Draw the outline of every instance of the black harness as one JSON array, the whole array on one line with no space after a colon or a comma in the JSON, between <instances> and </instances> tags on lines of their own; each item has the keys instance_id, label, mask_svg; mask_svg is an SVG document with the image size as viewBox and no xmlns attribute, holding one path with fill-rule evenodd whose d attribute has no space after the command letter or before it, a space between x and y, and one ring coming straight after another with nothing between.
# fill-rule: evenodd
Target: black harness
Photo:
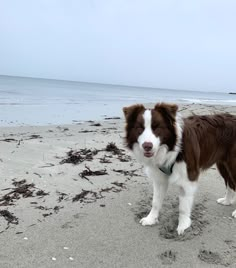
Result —
<instances>
[{"instance_id":1,"label":"black harness","mask_svg":"<svg viewBox=\"0 0 236 268\"><path fill-rule=\"evenodd\" d=\"M175 161L172 165L166 167L166 166L159 167L159 171L160 169L165 175L169 175L168 176L172 174L174 163L175 165Z\"/></svg>"}]
</instances>

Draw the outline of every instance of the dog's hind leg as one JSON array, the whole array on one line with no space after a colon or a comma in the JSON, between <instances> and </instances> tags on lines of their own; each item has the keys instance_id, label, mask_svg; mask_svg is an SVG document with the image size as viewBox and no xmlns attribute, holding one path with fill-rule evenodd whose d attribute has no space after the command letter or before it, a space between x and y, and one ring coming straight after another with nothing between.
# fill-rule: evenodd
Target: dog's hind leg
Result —
<instances>
[{"instance_id":1,"label":"dog's hind leg","mask_svg":"<svg viewBox=\"0 0 236 268\"><path fill-rule=\"evenodd\" d=\"M227 185L226 190L225 196L221 198L217 199L217 203L223 205L227 206L232 204L234 200L235 195L235 191L230 188L229 185Z\"/></svg>"},{"instance_id":2,"label":"dog's hind leg","mask_svg":"<svg viewBox=\"0 0 236 268\"><path fill-rule=\"evenodd\" d=\"M229 170L231 178L231 184L233 185L229 185L231 188L233 192L232 197L232 203L235 203L236 201L236 159L235 154L236 156L236 152L235 145L233 149L232 148L231 156L228 161ZM232 213L232 217L236 218L236 211L235 209Z\"/></svg>"},{"instance_id":3,"label":"dog's hind leg","mask_svg":"<svg viewBox=\"0 0 236 268\"><path fill-rule=\"evenodd\" d=\"M236 179L236 167L233 166L232 163L227 163L219 162L218 164L217 162L217 167L220 173L224 179L225 180L226 188L226 192L224 197L222 198L217 199L217 203L224 205L230 205L234 202L235 196L235 191L236 183L234 180L234 175ZM235 213L235 218L236 216L236 211L234 211Z\"/></svg>"}]
</instances>

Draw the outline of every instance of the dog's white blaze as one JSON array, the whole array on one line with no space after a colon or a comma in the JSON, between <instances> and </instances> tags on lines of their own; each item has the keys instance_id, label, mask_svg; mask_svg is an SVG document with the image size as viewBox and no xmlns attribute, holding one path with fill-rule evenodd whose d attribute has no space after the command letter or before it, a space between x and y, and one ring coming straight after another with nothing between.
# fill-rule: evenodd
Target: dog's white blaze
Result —
<instances>
[{"instance_id":1,"label":"dog's white blaze","mask_svg":"<svg viewBox=\"0 0 236 268\"><path fill-rule=\"evenodd\" d=\"M138 141L139 144L142 150L142 146L144 142L151 142L153 145L153 151L156 151L158 148L160 143L160 139L153 134L151 126L152 120L151 112L150 110L146 110L143 115L144 121L144 129L143 133L139 136Z\"/></svg>"},{"instance_id":2,"label":"dog's white blaze","mask_svg":"<svg viewBox=\"0 0 236 268\"><path fill-rule=\"evenodd\" d=\"M152 122L151 110L149 110L147 109L144 113L143 118L144 116L144 125L146 129L151 129L151 120Z\"/></svg>"}]
</instances>

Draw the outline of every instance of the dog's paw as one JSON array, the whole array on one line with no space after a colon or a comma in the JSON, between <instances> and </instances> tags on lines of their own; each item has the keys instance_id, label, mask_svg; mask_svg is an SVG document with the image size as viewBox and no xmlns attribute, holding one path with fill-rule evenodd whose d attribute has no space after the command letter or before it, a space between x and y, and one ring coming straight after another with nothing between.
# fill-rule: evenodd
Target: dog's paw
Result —
<instances>
[{"instance_id":1,"label":"dog's paw","mask_svg":"<svg viewBox=\"0 0 236 268\"><path fill-rule=\"evenodd\" d=\"M232 217L236 218L236 210L234 210L232 214Z\"/></svg>"},{"instance_id":2,"label":"dog's paw","mask_svg":"<svg viewBox=\"0 0 236 268\"><path fill-rule=\"evenodd\" d=\"M140 221L140 222L143 226L154 225L158 223L158 219L154 217L147 216L147 217L142 218Z\"/></svg>"},{"instance_id":3,"label":"dog's paw","mask_svg":"<svg viewBox=\"0 0 236 268\"><path fill-rule=\"evenodd\" d=\"M225 197L217 199L217 203L225 206L228 206L232 204L232 202Z\"/></svg>"},{"instance_id":4,"label":"dog's paw","mask_svg":"<svg viewBox=\"0 0 236 268\"><path fill-rule=\"evenodd\" d=\"M180 218L179 223L177 229L178 236L179 235L183 235L185 230L191 226L191 219L188 217L184 217L186 218Z\"/></svg>"}]
</instances>

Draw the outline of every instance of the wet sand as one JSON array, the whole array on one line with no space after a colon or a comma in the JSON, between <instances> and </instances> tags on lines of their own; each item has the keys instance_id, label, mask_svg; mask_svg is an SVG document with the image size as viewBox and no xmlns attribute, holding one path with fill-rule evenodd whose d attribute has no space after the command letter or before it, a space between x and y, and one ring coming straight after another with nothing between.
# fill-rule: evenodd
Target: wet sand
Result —
<instances>
[{"instance_id":1,"label":"wet sand","mask_svg":"<svg viewBox=\"0 0 236 268\"><path fill-rule=\"evenodd\" d=\"M57 126L7 127L0 129L0 142L1 146L0 161L1 172L0 213L0 240L1 250L0 267L162 267L235 267L236 259L236 221L230 216L236 205L229 207L222 206L216 203L216 198L223 197L225 190L224 182L214 166L201 175L199 189L196 195L192 218L192 227L182 236L177 236L178 199L177 190L171 186L160 214L160 224L150 227L142 227L138 220L148 213L151 205L152 189L152 182L146 178L142 169L124 145L124 118L108 118L102 121L76 122L72 125ZM193 113L202 114L217 112L230 112L236 114L236 108L231 106L211 106L191 104L192 105L180 105L179 109L183 116Z\"/></svg>"}]
</instances>

